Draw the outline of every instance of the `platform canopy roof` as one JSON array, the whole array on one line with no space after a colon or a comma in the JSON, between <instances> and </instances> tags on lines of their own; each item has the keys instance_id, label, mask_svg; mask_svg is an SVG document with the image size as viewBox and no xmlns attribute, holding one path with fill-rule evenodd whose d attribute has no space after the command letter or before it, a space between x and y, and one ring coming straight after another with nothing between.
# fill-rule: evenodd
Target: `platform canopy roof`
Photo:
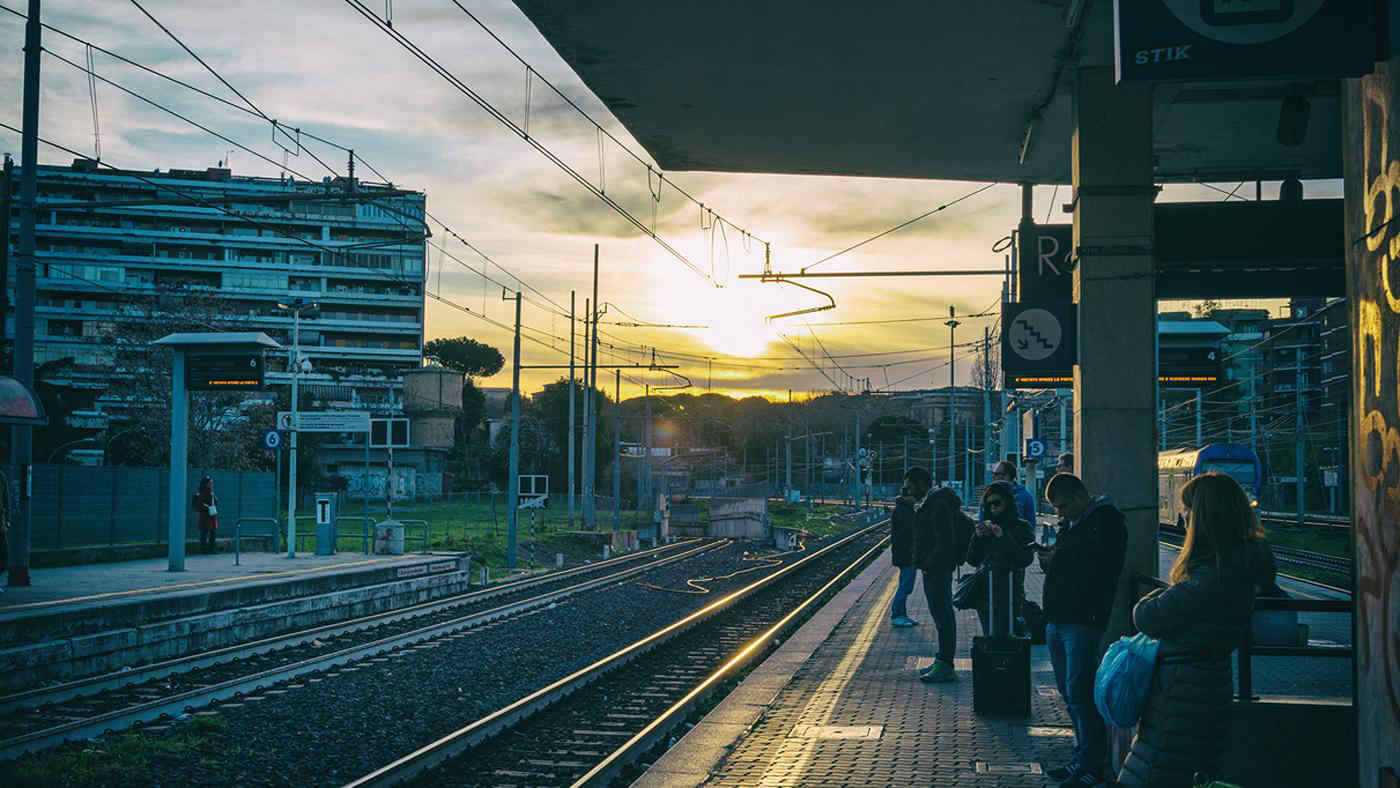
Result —
<instances>
[{"instance_id":1,"label":"platform canopy roof","mask_svg":"<svg viewBox=\"0 0 1400 788\"><path fill-rule=\"evenodd\" d=\"M1070 182L1071 95L1074 66L1112 65L1112 3L1108 0L894 0L881 3L725 0L707 3L677 0L583 2L579 0L515 0L544 36L664 169L1054 183ZM1159 85L1154 92L1155 152L1161 181L1205 181L1341 177L1338 84L1332 80L1304 84L1312 106L1305 142L1286 148L1274 139L1286 83L1274 81ZM1020 154L1030 126L1030 138L1024 163Z\"/></svg>"}]
</instances>

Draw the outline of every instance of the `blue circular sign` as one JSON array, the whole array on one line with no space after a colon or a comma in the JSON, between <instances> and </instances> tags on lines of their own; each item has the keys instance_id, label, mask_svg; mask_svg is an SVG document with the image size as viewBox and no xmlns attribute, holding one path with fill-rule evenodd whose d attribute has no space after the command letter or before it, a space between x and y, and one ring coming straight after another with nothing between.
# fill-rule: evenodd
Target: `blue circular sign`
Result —
<instances>
[{"instance_id":1,"label":"blue circular sign","mask_svg":"<svg viewBox=\"0 0 1400 788\"><path fill-rule=\"evenodd\" d=\"M277 451L281 450L284 444L284 437L281 431L274 429L266 429L263 434L263 444L266 449L272 451Z\"/></svg>"}]
</instances>

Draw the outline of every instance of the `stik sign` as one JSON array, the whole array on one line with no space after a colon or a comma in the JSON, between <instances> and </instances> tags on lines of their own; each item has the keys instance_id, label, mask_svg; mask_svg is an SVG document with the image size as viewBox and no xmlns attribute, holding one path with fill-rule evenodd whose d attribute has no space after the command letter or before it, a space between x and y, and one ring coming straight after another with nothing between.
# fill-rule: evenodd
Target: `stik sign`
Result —
<instances>
[{"instance_id":1,"label":"stik sign","mask_svg":"<svg viewBox=\"0 0 1400 788\"><path fill-rule=\"evenodd\" d=\"M1376 57L1377 34L1372 15L1373 3L1360 0L1114 0L1116 81L1230 80L1255 77L1341 77L1368 74Z\"/></svg>"},{"instance_id":2,"label":"stik sign","mask_svg":"<svg viewBox=\"0 0 1400 788\"><path fill-rule=\"evenodd\" d=\"M1072 301L1072 224L1040 225L1023 223L1018 231L1019 242L1017 252L1017 298L1021 303L1066 302Z\"/></svg>"}]
</instances>

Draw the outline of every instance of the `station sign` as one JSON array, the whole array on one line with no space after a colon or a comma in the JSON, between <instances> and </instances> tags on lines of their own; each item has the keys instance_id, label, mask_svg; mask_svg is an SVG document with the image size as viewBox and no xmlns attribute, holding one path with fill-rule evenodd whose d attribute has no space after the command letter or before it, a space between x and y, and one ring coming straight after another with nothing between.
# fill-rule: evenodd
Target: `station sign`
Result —
<instances>
[{"instance_id":1,"label":"station sign","mask_svg":"<svg viewBox=\"0 0 1400 788\"><path fill-rule=\"evenodd\" d=\"M1003 304L1001 357L1003 376L1007 388L1059 388L1073 385L1072 369L1077 360L1077 310L1073 303L1064 301L1038 303L1010 302Z\"/></svg>"},{"instance_id":2,"label":"station sign","mask_svg":"<svg viewBox=\"0 0 1400 788\"><path fill-rule=\"evenodd\" d=\"M188 353L185 360L186 389L192 391L240 390L261 390L264 386L266 366L264 357L261 351L236 353Z\"/></svg>"},{"instance_id":3,"label":"station sign","mask_svg":"<svg viewBox=\"0 0 1400 788\"><path fill-rule=\"evenodd\" d=\"M370 414L366 411L303 411L296 414L300 432L368 432L370 428ZM288 431L294 429L291 411L279 411L277 417L277 429Z\"/></svg>"},{"instance_id":4,"label":"station sign","mask_svg":"<svg viewBox=\"0 0 1400 788\"><path fill-rule=\"evenodd\" d=\"M1218 347L1161 347L1158 351L1158 375L1159 385L1170 388L1204 388L1219 385L1221 378L1220 372L1221 356Z\"/></svg>"},{"instance_id":5,"label":"station sign","mask_svg":"<svg viewBox=\"0 0 1400 788\"><path fill-rule=\"evenodd\" d=\"M1114 0L1115 81L1194 81L1270 77L1330 78L1370 74L1378 54L1378 35L1373 14L1373 3L1360 0Z\"/></svg>"},{"instance_id":6,"label":"station sign","mask_svg":"<svg viewBox=\"0 0 1400 788\"><path fill-rule=\"evenodd\" d=\"M1072 302L1072 224L1037 225L1027 221L1018 227L1017 268L1017 300L1022 303L1061 302Z\"/></svg>"}]
</instances>

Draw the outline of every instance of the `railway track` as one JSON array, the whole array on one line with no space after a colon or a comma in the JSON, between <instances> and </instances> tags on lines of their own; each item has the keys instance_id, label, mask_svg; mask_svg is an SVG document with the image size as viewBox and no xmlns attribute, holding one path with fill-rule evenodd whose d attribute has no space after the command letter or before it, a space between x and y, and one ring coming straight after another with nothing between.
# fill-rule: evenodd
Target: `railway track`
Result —
<instances>
[{"instance_id":1,"label":"railway track","mask_svg":"<svg viewBox=\"0 0 1400 788\"><path fill-rule=\"evenodd\" d=\"M1312 551L1271 544L1271 549L1277 563L1292 566L1328 572L1348 577L1352 574L1352 562L1350 558ZM1184 539L1184 530L1163 523L1160 527L1161 539L1179 547Z\"/></svg>"},{"instance_id":2,"label":"railway track","mask_svg":"<svg viewBox=\"0 0 1400 788\"><path fill-rule=\"evenodd\" d=\"M657 548L574 569L537 576L402 609L290 633L165 662L0 697L0 761L52 747L68 740L86 738L167 717L175 717L215 701L231 699L297 677L345 665L551 605L568 597L621 582L651 570L691 558L725 543L697 540Z\"/></svg>"},{"instance_id":3,"label":"railway track","mask_svg":"<svg viewBox=\"0 0 1400 788\"><path fill-rule=\"evenodd\" d=\"M833 589L850 578L879 553L887 540L884 521L843 538L646 636L387 765L346 784L355 788L409 784L420 786L465 785L605 785L669 737L694 709L754 660L766 654L804 616L817 608Z\"/></svg>"}]
</instances>

